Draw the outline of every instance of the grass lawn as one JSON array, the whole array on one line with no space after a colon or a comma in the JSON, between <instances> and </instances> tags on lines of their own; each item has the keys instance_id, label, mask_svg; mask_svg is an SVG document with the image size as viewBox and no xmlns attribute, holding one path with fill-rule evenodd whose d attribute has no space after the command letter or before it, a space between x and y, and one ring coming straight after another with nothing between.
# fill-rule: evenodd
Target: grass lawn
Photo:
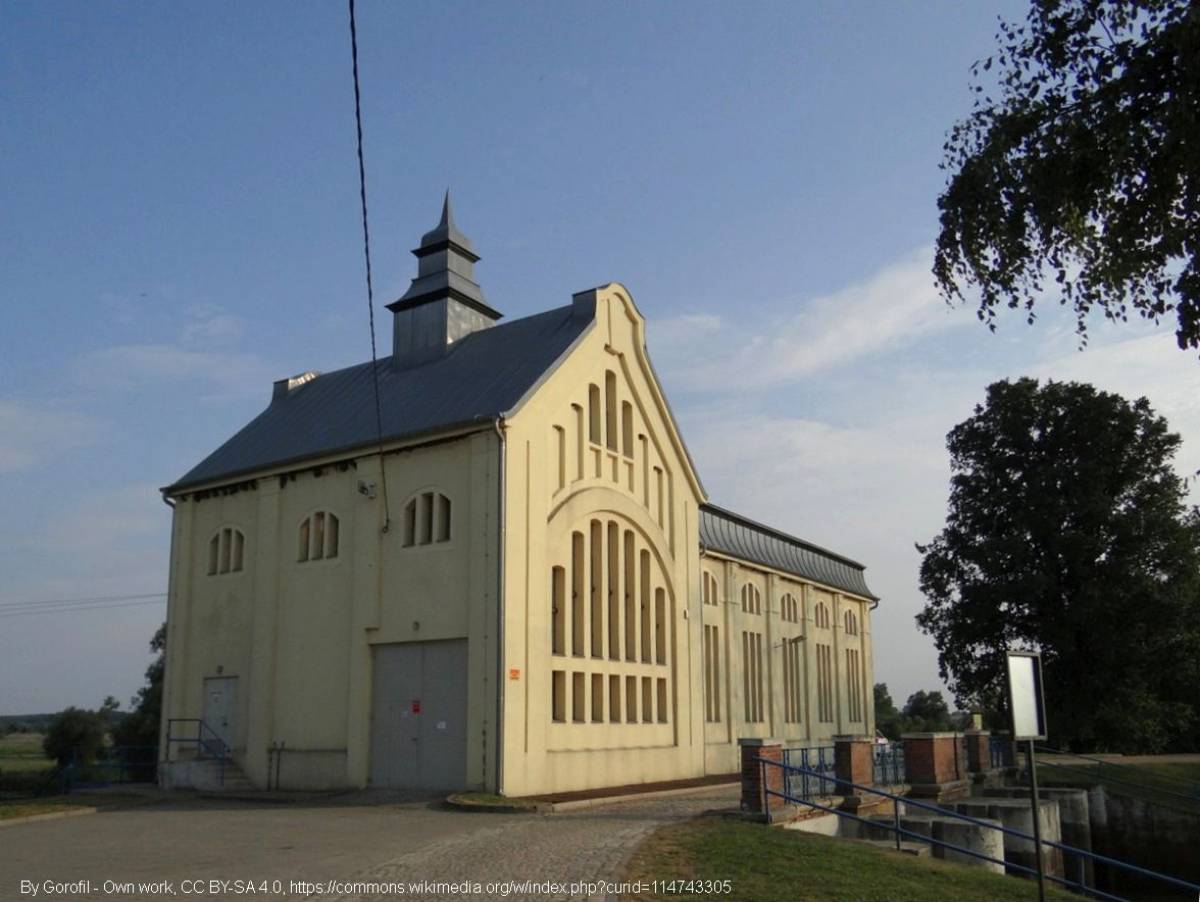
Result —
<instances>
[{"instance_id":1,"label":"grass lawn","mask_svg":"<svg viewBox=\"0 0 1200 902\"><path fill-rule=\"evenodd\" d=\"M7 773L49 770L55 765L52 760L45 757L42 747L43 735L34 733L15 733L0 737L0 773Z\"/></svg>"},{"instance_id":2,"label":"grass lawn","mask_svg":"<svg viewBox=\"0 0 1200 902\"><path fill-rule=\"evenodd\" d=\"M636 852L625 875L625 880L703 879L732 881L732 893L718 898L772 902L783 899L858 902L908 900L927 902L958 902L964 900L1028 902L1038 896L1032 881L985 872L981 869L886 851L861 843L769 827L739 820L713 817L672 825L656 831ZM1078 900L1077 896L1047 886L1047 899ZM646 895L638 898L700 898L686 895Z\"/></svg>"},{"instance_id":3,"label":"grass lawn","mask_svg":"<svg viewBox=\"0 0 1200 902\"><path fill-rule=\"evenodd\" d=\"M1086 765L1057 765L1039 757L1038 766L1038 784L1066 784L1087 787L1103 784L1110 791L1186 811L1200 811L1200 762L1151 763L1147 762Z\"/></svg>"}]
</instances>

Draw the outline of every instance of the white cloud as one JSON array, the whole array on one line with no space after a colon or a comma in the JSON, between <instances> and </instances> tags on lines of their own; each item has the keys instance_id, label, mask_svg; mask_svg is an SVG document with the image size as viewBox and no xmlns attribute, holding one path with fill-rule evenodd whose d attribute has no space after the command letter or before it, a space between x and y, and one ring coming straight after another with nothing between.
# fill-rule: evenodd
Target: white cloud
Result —
<instances>
[{"instance_id":1,"label":"white cloud","mask_svg":"<svg viewBox=\"0 0 1200 902\"><path fill-rule=\"evenodd\" d=\"M822 372L840 368L871 355L885 354L932 333L975 322L974 318L950 309L939 299L928 268L932 249L923 246L868 279L827 295L803 302L801 312L760 323L708 313L682 316L651 324L651 344L656 360L677 375L677 382L699 390L744 390L792 383Z\"/></svg>"},{"instance_id":2,"label":"white cloud","mask_svg":"<svg viewBox=\"0 0 1200 902\"><path fill-rule=\"evenodd\" d=\"M225 345L236 343L244 336L246 329L246 321L241 317L220 311L220 309L206 306L195 311L192 319L185 325L182 336L183 343L190 345L208 346L215 345Z\"/></svg>"},{"instance_id":3,"label":"white cloud","mask_svg":"<svg viewBox=\"0 0 1200 902\"><path fill-rule=\"evenodd\" d=\"M50 458L57 452L85 446L95 440L99 430L98 423L88 415L45 407L34 407L12 401L0 400L0 473L16 472L31 468Z\"/></svg>"}]
</instances>

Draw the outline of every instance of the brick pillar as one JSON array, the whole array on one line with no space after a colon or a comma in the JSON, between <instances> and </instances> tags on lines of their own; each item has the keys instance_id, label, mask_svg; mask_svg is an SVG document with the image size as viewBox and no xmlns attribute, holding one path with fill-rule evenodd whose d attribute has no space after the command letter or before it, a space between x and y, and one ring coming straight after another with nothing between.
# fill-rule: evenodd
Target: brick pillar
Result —
<instances>
[{"instance_id":1,"label":"brick pillar","mask_svg":"<svg viewBox=\"0 0 1200 902\"><path fill-rule=\"evenodd\" d=\"M965 732L967 746L968 766L969 771L973 773L979 773L991 770L990 752L990 731L972 729Z\"/></svg>"},{"instance_id":2,"label":"brick pillar","mask_svg":"<svg viewBox=\"0 0 1200 902\"><path fill-rule=\"evenodd\" d=\"M965 752L961 734L946 732L942 733L915 733L903 734L906 769L912 795L919 797L930 797L939 800L949 800L967 795L970 786L966 769Z\"/></svg>"},{"instance_id":3,"label":"brick pillar","mask_svg":"<svg viewBox=\"0 0 1200 902\"><path fill-rule=\"evenodd\" d=\"M841 735L834 737L835 749L835 774L838 780L865 786L873 786L873 741L871 737L860 735ZM859 791L839 781L836 791L840 796L856 795Z\"/></svg>"},{"instance_id":4,"label":"brick pillar","mask_svg":"<svg viewBox=\"0 0 1200 902\"><path fill-rule=\"evenodd\" d=\"M766 789L776 792L783 792L785 783L783 768L770 765L763 765L758 758L783 764L782 742L776 739L744 738L739 740L741 759L741 809L752 814L768 817L768 809L781 808L785 803L783 798L766 795ZM762 784L765 776L766 785Z\"/></svg>"}]
</instances>

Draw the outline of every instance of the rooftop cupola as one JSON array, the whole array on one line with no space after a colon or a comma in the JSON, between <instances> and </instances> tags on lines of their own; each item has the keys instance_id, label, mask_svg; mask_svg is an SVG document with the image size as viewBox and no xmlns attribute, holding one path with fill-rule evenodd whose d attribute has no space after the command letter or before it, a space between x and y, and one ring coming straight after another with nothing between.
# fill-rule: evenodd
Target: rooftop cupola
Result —
<instances>
[{"instance_id":1,"label":"rooftop cupola","mask_svg":"<svg viewBox=\"0 0 1200 902\"><path fill-rule=\"evenodd\" d=\"M393 366L401 369L426 363L443 356L452 344L471 333L492 326L502 315L486 303L481 288L474 280L474 264L481 258L474 252L471 242L456 226L447 190L440 221L437 226L422 237L420 246L411 252L418 258L418 273L404 295L386 307L393 313Z\"/></svg>"}]
</instances>

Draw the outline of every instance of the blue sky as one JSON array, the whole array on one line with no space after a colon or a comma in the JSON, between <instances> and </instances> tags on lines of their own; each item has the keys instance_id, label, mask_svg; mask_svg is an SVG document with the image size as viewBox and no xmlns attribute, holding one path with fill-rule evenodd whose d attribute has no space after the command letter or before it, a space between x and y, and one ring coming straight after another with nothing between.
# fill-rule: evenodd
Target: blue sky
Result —
<instances>
[{"instance_id":1,"label":"blue sky","mask_svg":"<svg viewBox=\"0 0 1200 902\"><path fill-rule=\"evenodd\" d=\"M409 251L436 221L442 190L452 188L459 222L484 258L476 270L490 302L511 318L565 303L572 292L615 279L627 284L649 320L648 343L712 500L862 559L882 604L875 617L876 674L899 697L938 684L932 645L912 627L919 604L914 546L941 527L948 473L943 438L998 377L1028 375L1086 379L1151 401L1186 438L1179 469L1200 470L1200 371L1193 356L1175 351L1168 328L1097 326L1091 348L1078 352L1070 321L1050 307L1032 329L1011 318L992 336L968 310L947 310L930 286L943 134L969 108L968 66L991 50L997 14L1023 15L1023 3L492 4L363 2L358 11L369 195L378 303L397 298L416 270ZM0 511L0 603L164 591L170 514L156 494L265 406L273 379L308 369L331 370L368 357L346 7L338 3L10 4L0 6L0 260ZM0 714L96 705L109 692L124 700L140 685L160 604L87 612L0 616Z\"/></svg>"}]
</instances>

